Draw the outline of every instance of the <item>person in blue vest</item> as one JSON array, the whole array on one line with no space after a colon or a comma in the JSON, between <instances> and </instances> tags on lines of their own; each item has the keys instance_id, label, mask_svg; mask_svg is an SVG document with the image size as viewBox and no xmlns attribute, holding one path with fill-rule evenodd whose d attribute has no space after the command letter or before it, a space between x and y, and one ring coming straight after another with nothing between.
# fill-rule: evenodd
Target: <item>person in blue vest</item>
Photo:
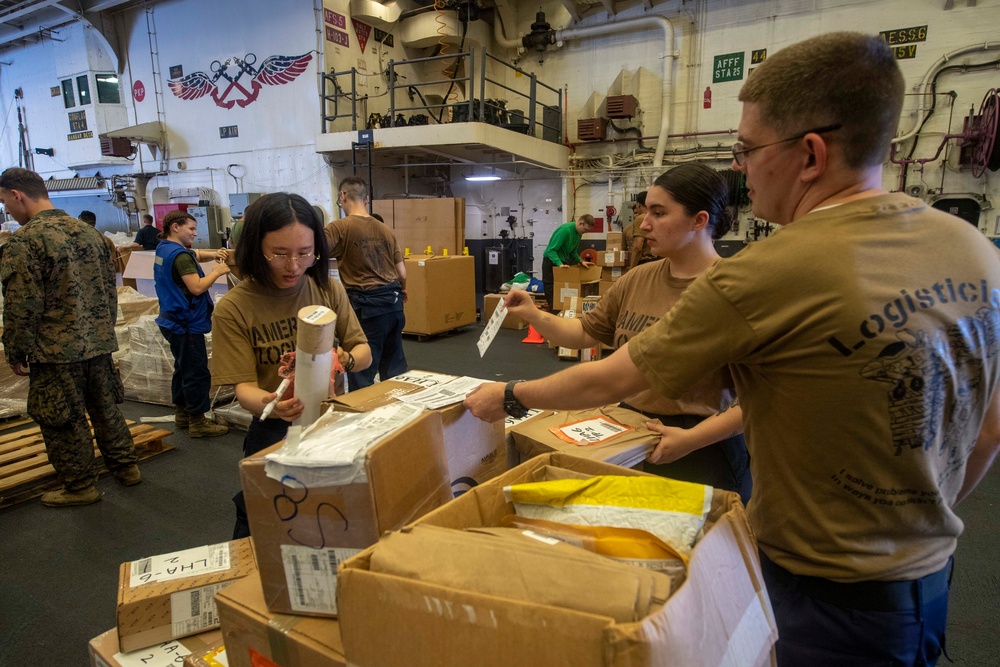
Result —
<instances>
[{"instance_id":1,"label":"person in blue vest","mask_svg":"<svg viewBox=\"0 0 1000 667\"><path fill-rule=\"evenodd\" d=\"M172 211L164 217L161 241L157 246L154 263L154 277L160 312L155 322L169 344L174 360L174 369L171 386L171 396L175 409L175 426L187 429L191 438L220 436L228 432L228 427L209 421L204 414L211 409L210 393L211 381L204 335L211 331L211 317L214 306L209 289L216 280L230 271L225 261L228 256L228 249L211 250L189 249L197 236L196 220L185 211ZM216 260L214 268L206 275L198 262Z\"/></svg>"}]
</instances>

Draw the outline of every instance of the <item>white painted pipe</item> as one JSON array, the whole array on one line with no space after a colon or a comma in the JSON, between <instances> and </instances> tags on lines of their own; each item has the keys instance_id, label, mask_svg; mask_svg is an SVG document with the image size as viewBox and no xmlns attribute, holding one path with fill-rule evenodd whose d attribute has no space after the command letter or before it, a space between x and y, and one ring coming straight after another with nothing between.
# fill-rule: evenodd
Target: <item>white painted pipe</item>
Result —
<instances>
[{"instance_id":1,"label":"white painted pipe","mask_svg":"<svg viewBox=\"0 0 1000 667\"><path fill-rule=\"evenodd\" d=\"M507 39L506 37L499 17L494 17L494 38L499 47L517 49L518 53L522 53L524 50L521 39L516 36L512 39Z\"/></svg>"},{"instance_id":2,"label":"white painted pipe","mask_svg":"<svg viewBox=\"0 0 1000 667\"><path fill-rule=\"evenodd\" d=\"M672 78L674 60L676 56L674 50L674 35L672 23L664 16L652 15L586 27L556 30L557 43L571 40L619 33L626 30L654 27L662 29L664 34L663 77L663 84L661 110L661 125L654 156L653 167L661 167L669 132L673 85Z\"/></svg>"},{"instance_id":3,"label":"white painted pipe","mask_svg":"<svg viewBox=\"0 0 1000 667\"><path fill-rule=\"evenodd\" d=\"M304 405L304 410L294 424L307 427L317 420L321 413L322 402L329 398L333 348L335 336L337 314L327 307L315 305L304 307L298 311L295 369L295 394Z\"/></svg>"},{"instance_id":4,"label":"white painted pipe","mask_svg":"<svg viewBox=\"0 0 1000 667\"><path fill-rule=\"evenodd\" d=\"M956 57L965 54L1000 49L1000 42L991 43L986 42L963 47L943 55L930 67L916 90L922 93L921 106L926 105L928 101L927 97L930 93L931 82L937 71L948 65ZM893 139L894 144L903 142L915 136L930 110L924 113L918 108L918 116L915 120L912 128L904 134Z\"/></svg>"}]
</instances>

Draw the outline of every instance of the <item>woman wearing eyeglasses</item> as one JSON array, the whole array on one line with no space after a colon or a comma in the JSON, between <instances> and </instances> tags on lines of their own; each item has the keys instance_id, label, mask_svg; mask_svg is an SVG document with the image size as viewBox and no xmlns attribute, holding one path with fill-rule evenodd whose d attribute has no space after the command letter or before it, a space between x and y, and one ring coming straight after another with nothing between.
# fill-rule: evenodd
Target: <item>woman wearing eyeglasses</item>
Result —
<instances>
[{"instance_id":1,"label":"woman wearing eyeglasses","mask_svg":"<svg viewBox=\"0 0 1000 667\"><path fill-rule=\"evenodd\" d=\"M220 436L228 432L228 427L211 422L204 414L211 409L210 391L211 379L208 364L205 334L211 331L212 298L208 290L216 279L230 272L225 261L229 254L227 249L212 250L188 249L198 236L195 218L183 211L171 211L164 217L161 241L156 248L154 267L154 281L159 304L159 312L156 323L169 345L174 361L170 395L175 408L175 426L188 429L191 438ZM216 260L215 267L206 275L198 262Z\"/></svg>"},{"instance_id":2,"label":"woman wearing eyeglasses","mask_svg":"<svg viewBox=\"0 0 1000 667\"><path fill-rule=\"evenodd\" d=\"M296 349L297 311L309 305L324 305L336 313L337 358L346 371L365 369L372 361L368 343L342 285L328 277L328 251L321 221L305 199L297 194L274 193L265 195L247 208L240 240L235 252L236 265L243 277L242 281L220 300L213 316L213 379L218 384L234 384L238 402L254 416L244 441L244 455L249 456L282 440L290 424L305 408L299 399L286 393L277 403L268 419L259 419L266 405L277 397L275 390L281 382L279 371L282 355ZM233 539L250 535L241 493L233 500L237 505L237 523Z\"/></svg>"}]
</instances>

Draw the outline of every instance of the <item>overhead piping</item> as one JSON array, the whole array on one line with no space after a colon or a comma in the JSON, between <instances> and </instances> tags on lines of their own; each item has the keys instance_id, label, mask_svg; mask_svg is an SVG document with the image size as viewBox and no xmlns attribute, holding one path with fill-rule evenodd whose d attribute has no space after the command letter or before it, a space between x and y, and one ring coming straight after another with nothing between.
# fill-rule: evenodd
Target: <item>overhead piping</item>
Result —
<instances>
[{"instance_id":1,"label":"overhead piping","mask_svg":"<svg viewBox=\"0 0 1000 667\"><path fill-rule=\"evenodd\" d=\"M655 15L635 18L587 27L555 30L555 41L558 46L565 41L587 38L652 27L660 28L664 34L663 77L661 112L661 124L654 156L653 167L661 167L670 127L670 118L673 84L672 77L674 60L676 56L674 49L674 35L672 23L664 17Z\"/></svg>"}]
</instances>

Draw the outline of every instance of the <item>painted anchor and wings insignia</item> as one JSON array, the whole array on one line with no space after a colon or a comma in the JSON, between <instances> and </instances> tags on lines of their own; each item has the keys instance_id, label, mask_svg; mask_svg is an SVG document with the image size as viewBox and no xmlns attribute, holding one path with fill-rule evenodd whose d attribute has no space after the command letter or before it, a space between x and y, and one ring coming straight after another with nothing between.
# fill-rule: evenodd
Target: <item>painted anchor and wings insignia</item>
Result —
<instances>
[{"instance_id":1,"label":"painted anchor and wings insignia","mask_svg":"<svg viewBox=\"0 0 1000 667\"><path fill-rule=\"evenodd\" d=\"M266 58L259 68L255 67L257 56L250 52L241 58L235 56L222 61L213 61L210 67L212 74L199 71L167 82L176 97L186 100L194 100L209 94L218 106L228 109L238 106L243 109L256 100L263 86L283 85L294 80L304 72L312 58L312 52L296 56L274 55Z\"/></svg>"}]
</instances>

